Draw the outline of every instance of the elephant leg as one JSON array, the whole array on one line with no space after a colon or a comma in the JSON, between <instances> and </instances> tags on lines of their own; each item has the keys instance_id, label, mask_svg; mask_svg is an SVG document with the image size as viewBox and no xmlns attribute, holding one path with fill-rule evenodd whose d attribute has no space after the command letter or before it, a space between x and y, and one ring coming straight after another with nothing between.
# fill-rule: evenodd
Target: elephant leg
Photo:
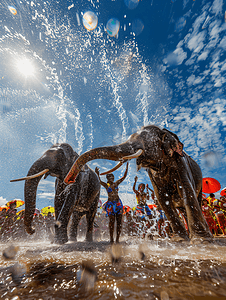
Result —
<instances>
[{"instance_id":1,"label":"elephant leg","mask_svg":"<svg viewBox=\"0 0 226 300\"><path fill-rule=\"evenodd\" d=\"M189 240L189 237L185 227L182 222L176 210L173 205L172 200L170 197L162 196L158 199L160 205L165 213L168 220L169 221L174 234L176 234L180 237L186 240Z\"/></svg>"},{"instance_id":2,"label":"elephant leg","mask_svg":"<svg viewBox=\"0 0 226 300\"><path fill-rule=\"evenodd\" d=\"M200 207L198 203L198 201L191 201L191 199L186 198L187 202L185 206L188 219L188 225L191 239L204 238L208 240L212 240L212 235L210 231L207 223L202 214L201 208Z\"/></svg>"},{"instance_id":3,"label":"elephant leg","mask_svg":"<svg viewBox=\"0 0 226 300\"><path fill-rule=\"evenodd\" d=\"M176 234L177 235L181 238L185 240L189 240L189 237L185 227L182 223L178 214L173 204L173 197L167 189L167 181L165 184L165 188L161 180L157 179L153 176L151 172L148 172L150 178L155 192L155 194L158 200L158 202L163 210L168 220L169 221L174 235ZM159 180L159 185L158 183Z\"/></svg>"},{"instance_id":4,"label":"elephant leg","mask_svg":"<svg viewBox=\"0 0 226 300\"><path fill-rule=\"evenodd\" d=\"M197 196L197 192L191 171L191 168L186 154L178 163L178 172L182 188L182 192L184 204L186 210L187 220L188 218L189 235L190 239L195 241L196 239L201 240L205 239L206 240L211 241L213 237L206 222L202 213L201 207L200 202L201 204L201 196L202 190L200 189ZM201 177L201 169L199 174Z\"/></svg>"},{"instance_id":5,"label":"elephant leg","mask_svg":"<svg viewBox=\"0 0 226 300\"><path fill-rule=\"evenodd\" d=\"M57 221L55 227L55 242L60 244L64 244L68 241L67 228L70 217L72 212L72 208L74 204L75 200L75 195L74 197L75 192L75 188L73 184L70 185L66 187L66 188L59 196L61 204L61 209L58 209L58 214ZM58 206L58 203L54 204Z\"/></svg>"},{"instance_id":6,"label":"elephant leg","mask_svg":"<svg viewBox=\"0 0 226 300\"><path fill-rule=\"evenodd\" d=\"M57 224L55 224L55 240L54 238L55 243L59 244L63 244L68 242L67 229L67 225L68 221L66 224L61 224L60 226Z\"/></svg>"},{"instance_id":7,"label":"elephant leg","mask_svg":"<svg viewBox=\"0 0 226 300\"><path fill-rule=\"evenodd\" d=\"M86 215L87 222L87 226L86 241L91 242L93 241L93 227L94 221L96 214L99 198L99 192L100 191L92 193L94 194L90 196L91 200L93 197L93 204L90 208L89 212ZM91 201L90 199L89 201Z\"/></svg>"},{"instance_id":8,"label":"elephant leg","mask_svg":"<svg viewBox=\"0 0 226 300\"><path fill-rule=\"evenodd\" d=\"M88 214L86 215L87 221L87 226L86 241L88 242L92 242L93 240L93 227L95 216L95 214L88 215Z\"/></svg>"},{"instance_id":9,"label":"elephant leg","mask_svg":"<svg viewBox=\"0 0 226 300\"><path fill-rule=\"evenodd\" d=\"M201 207L198 200L199 196L197 197L193 188L190 182L189 183L188 179L183 188L183 193L186 212L187 217L188 221L188 225L190 234L190 239L201 239L212 240L212 235L210 231L207 223L203 216L201 209Z\"/></svg>"},{"instance_id":10,"label":"elephant leg","mask_svg":"<svg viewBox=\"0 0 226 300\"><path fill-rule=\"evenodd\" d=\"M70 240L75 241L76 243L77 239L77 232L79 223L81 219L82 215L76 212L73 212L72 217L72 223L70 228L70 232L69 237L70 235Z\"/></svg>"},{"instance_id":11,"label":"elephant leg","mask_svg":"<svg viewBox=\"0 0 226 300\"><path fill-rule=\"evenodd\" d=\"M122 225L122 214L116 214L117 229L116 242L117 243L119 243L119 238L121 233Z\"/></svg>"}]
</instances>

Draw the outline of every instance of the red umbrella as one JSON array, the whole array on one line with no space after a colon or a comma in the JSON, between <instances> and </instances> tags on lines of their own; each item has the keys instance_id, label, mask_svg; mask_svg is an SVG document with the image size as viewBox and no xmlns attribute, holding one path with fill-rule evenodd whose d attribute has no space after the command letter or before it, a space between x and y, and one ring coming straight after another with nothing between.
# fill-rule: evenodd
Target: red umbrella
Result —
<instances>
[{"instance_id":1,"label":"red umbrella","mask_svg":"<svg viewBox=\"0 0 226 300\"><path fill-rule=\"evenodd\" d=\"M126 206L123 206L123 214L124 214L130 211L131 209L128 205L124 205Z\"/></svg>"},{"instance_id":2,"label":"red umbrella","mask_svg":"<svg viewBox=\"0 0 226 300\"><path fill-rule=\"evenodd\" d=\"M226 198L226 187L223 189L222 190L220 193L221 196L225 196Z\"/></svg>"},{"instance_id":3,"label":"red umbrella","mask_svg":"<svg viewBox=\"0 0 226 300\"><path fill-rule=\"evenodd\" d=\"M209 193L207 194L214 193L220 190L221 186L219 182L216 179L207 177L208 178L203 178L203 182L202 180L203 185L202 189L204 193Z\"/></svg>"}]
</instances>

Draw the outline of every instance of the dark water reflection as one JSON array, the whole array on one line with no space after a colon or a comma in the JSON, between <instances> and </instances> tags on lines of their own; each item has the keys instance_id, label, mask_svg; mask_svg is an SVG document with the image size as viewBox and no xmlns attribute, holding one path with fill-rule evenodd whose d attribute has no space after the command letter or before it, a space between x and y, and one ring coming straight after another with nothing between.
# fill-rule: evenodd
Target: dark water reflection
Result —
<instances>
[{"instance_id":1,"label":"dark water reflection","mask_svg":"<svg viewBox=\"0 0 226 300\"><path fill-rule=\"evenodd\" d=\"M119 263L112 263L109 243L105 241L94 242L89 244L85 242L69 243L63 246L59 246L46 242L21 242L14 245L21 247L14 260L4 260L1 256L0 285L0 291L1 299L89 299L198 299L225 299L226 291L226 246L224 238L219 238L214 245L196 245L173 243L165 240L143 241L137 238L125 238L121 243L122 258ZM83 289L79 281L79 271L82 261L93 260L98 276L94 289L88 291ZM9 267L17 263L27 267L27 273L18 281L9 274ZM146 257L141 261L140 250L141 244ZM10 244L0 244L1 250L5 249Z\"/></svg>"}]
</instances>

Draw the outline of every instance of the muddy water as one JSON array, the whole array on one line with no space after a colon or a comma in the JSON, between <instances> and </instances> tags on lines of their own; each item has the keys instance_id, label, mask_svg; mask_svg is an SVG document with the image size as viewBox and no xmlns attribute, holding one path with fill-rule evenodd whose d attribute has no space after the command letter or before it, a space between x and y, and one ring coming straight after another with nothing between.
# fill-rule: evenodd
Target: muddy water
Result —
<instances>
[{"instance_id":1,"label":"muddy water","mask_svg":"<svg viewBox=\"0 0 226 300\"><path fill-rule=\"evenodd\" d=\"M60 246L46 242L37 241L13 243L14 246L19 246L19 250L14 259L5 259L1 255L0 262L1 266L0 273L0 299L50 299L141 299L218 299L226 296L226 243L224 238L218 238L214 244L206 245L191 245L187 243L171 243L169 239L146 241L133 237L123 237L118 249L120 256L117 262L112 262L112 250L107 240L90 243L81 241ZM93 288L81 285L81 264L85 261L92 261L98 274ZM20 266L19 273L11 273L10 268L14 265ZM1 254L11 243L0 244Z\"/></svg>"}]
</instances>

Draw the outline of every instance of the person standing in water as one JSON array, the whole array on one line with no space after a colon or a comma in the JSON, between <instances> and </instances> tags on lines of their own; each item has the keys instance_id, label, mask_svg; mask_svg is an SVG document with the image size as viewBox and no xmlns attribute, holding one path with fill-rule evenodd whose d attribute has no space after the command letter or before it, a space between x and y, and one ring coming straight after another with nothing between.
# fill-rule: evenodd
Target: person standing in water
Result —
<instances>
[{"instance_id":1,"label":"person standing in water","mask_svg":"<svg viewBox=\"0 0 226 300\"><path fill-rule=\"evenodd\" d=\"M145 211L147 215L151 220L152 213L150 209L147 204L147 202L149 199L149 195L148 188L153 192L146 184L147 192L145 192L145 185L144 183L140 183L138 186L138 190L136 190L136 185L138 177L136 176L135 175L134 181L133 190L136 195L137 203L136 211L140 216L141 214L141 219L143 219L145 215Z\"/></svg>"},{"instance_id":2,"label":"person standing in water","mask_svg":"<svg viewBox=\"0 0 226 300\"><path fill-rule=\"evenodd\" d=\"M103 182L100 178L99 169L98 167L94 168L96 173L99 178L101 184L106 190L108 194L108 200L106 204L105 205L105 209L107 214L109 218L109 226L110 238L110 242L113 243L114 241L113 237L115 220L116 220L117 224L117 229L116 242L118 244L122 226L122 224L123 204L119 197L118 192L118 186L123 182L127 175L128 169L128 162L126 168L124 175L123 176L123 177L118 180L114 182L114 175L111 173L106 175L107 181L107 183Z\"/></svg>"}]
</instances>

